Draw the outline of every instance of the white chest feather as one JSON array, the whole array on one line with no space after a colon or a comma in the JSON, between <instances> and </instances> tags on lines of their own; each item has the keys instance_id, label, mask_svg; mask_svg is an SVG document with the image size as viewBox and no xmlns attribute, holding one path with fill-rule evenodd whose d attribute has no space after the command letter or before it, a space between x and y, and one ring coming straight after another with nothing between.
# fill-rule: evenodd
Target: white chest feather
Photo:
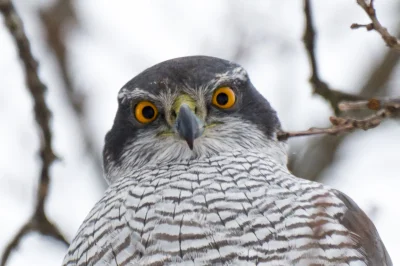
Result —
<instances>
[{"instance_id":1,"label":"white chest feather","mask_svg":"<svg viewBox=\"0 0 400 266\"><path fill-rule=\"evenodd\" d=\"M106 194L91 212L80 229L65 258L64 265L264 265L308 265L312 263L324 265L366 265L354 236L338 221L345 211L345 206L329 189L319 184L296 178L280 165L259 153L248 153L244 154L233 153L195 160L185 163L144 168L127 177L120 178L107 190Z\"/></svg>"}]
</instances>

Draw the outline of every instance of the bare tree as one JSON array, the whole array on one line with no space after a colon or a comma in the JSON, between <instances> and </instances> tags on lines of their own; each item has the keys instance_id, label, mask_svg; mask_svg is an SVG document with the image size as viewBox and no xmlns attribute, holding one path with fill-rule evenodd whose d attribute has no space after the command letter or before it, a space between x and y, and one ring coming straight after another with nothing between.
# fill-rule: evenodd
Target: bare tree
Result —
<instances>
[{"instance_id":1,"label":"bare tree","mask_svg":"<svg viewBox=\"0 0 400 266\"><path fill-rule=\"evenodd\" d=\"M286 140L291 137L325 134L336 135L340 133L348 132L357 129L367 130L376 127L386 118L400 115L400 98L390 99L384 99L380 100L375 98L368 100L362 100L364 96L358 95L354 95L331 89L328 84L320 79L315 51L315 32L312 18L312 14L310 0L304 0L304 10L306 21L306 25L303 39L307 52L312 70L312 74L310 78L310 82L313 87L313 93L321 96L330 103L336 114L338 114L343 111L356 110L373 110L377 113L362 119L336 117L330 117L330 121L333 126L329 128L310 128L309 130L294 132L280 132L277 137L281 140ZM386 31L380 24L375 15L375 11L373 8L373 0L367 7L364 1L357 1L361 6L369 12L370 17L372 16L374 28L379 28L378 32L382 35L384 40L390 43L392 48L396 49L397 40ZM354 28L354 24L351 26ZM389 39L392 41L387 41Z\"/></svg>"},{"instance_id":2,"label":"bare tree","mask_svg":"<svg viewBox=\"0 0 400 266\"><path fill-rule=\"evenodd\" d=\"M16 248L21 239L27 234L33 231L52 237L62 242L68 246L69 244L56 225L48 220L44 207L48 196L49 184L51 181L49 174L49 169L51 165L57 157L54 153L52 145L52 133L50 129L50 125L51 112L46 103L44 95L47 88L38 75L38 64L32 54L30 47L30 43L25 33L22 21L15 9L11 0L2 0L0 3L0 10L4 17L5 23L17 46L24 70L28 92L30 93L34 101L34 108L35 117L39 132L41 143L40 155L42 167L39 178L39 184L37 194L35 210L31 217L22 227L13 239L9 243L2 256L1 265L5 265L12 250Z\"/></svg>"},{"instance_id":3,"label":"bare tree","mask_svg":"<svg viewBox=\"0 0 400 266\"><path fill-rule=\"evenodd\" d=\"M367 81L358 89L359 93L356 95L352 95L330 88L327 82L321 80L319 76L319 69L315 52L315 38L316 32L312 17L313 18L310 1L304 1L305 28L303 40L309 59L312 72L310 82L314 89L313 92L321 96L328 101L337 116L342 116L344 111L349 110L340 110L339 105L341 101L374 99L379 98L387 94L385 86L390 79L400 59L400 53L393 49L389 49L384 55L379 63L370 69L366 69ZM338 128L334 124L333 128L329 128L325 130L307 130L304 132L293 132L294 135L312 134L316 134L326 133L327 135L314 139L310 139L307 144L292 150L291 154L297 155L289 157L289 167L295 175L304 177L308 179L316 181L321 179L323 173L333 162L339 146L345 140L347 135L341 135L334 137L330 135L349 131L348 125L344 127L342 126ZM365 117L371 115L371 112L360 112ZM400 24L396 33L400 36ZM307 156L298 156L303 154L307 154ZM355 126L350 126L351 131ZM359 126L365 126L362 122ZM283 133L282 136L288 136ZM359 111L356 115L360 115ZM371 5L373 8L373 1Z\"/></svg>"}]
</instances>

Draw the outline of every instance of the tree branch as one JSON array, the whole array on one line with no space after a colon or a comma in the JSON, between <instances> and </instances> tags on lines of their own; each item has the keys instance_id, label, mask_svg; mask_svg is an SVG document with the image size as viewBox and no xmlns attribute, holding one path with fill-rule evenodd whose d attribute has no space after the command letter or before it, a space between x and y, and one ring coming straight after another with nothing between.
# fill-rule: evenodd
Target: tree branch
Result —
<instances>
[{"instance_id":1,"label":"tree branch","mask_svg":"<svg viewBox=\"0 0 400 266\"><path fill-rule=\"evenodd\" d=\"M315 30L313 24L312 11L311 7L310 0L305 0L304 3L305 25L303 40L311 66L311 70L312 74L309 80L313 88L313 93L319 95L329 102L336 115L340 114L339 113L338 104L341 101L346 100L350 101L363 99L359 96L346 93L330 88L328 84L322 80L319 74L319 70L315 53Z\"/></svg>"},{"instance_id":2,"label":"tree branch","mask_svg":"<svg viewBox=\"0 0 400 266\"><path fill-rule=\"evenodd\" d=\"M388 99L380 99L372 98L371 100L365 101L348 102L346 101L340 103L339 105L339 109L343 111L358 110L365 110L367 109L376 111L380 109L384 109L391 110L392 113L396 115L396 110L400 108L400 98Z\"/></svg>"},{"instance_id":3,"label":"tree branch","mask_svg":"<svg viewBox=\"0 0 400 266\"><path fill-rule=\"evenodd\" d=\"M371 24L360 24L354 23L351 25L351 29L357 29L363 27L367 29L368 31L373 30L374 30L380 34L382 38L389 47L394 49L398 51L400 51L400 40L395 37L396 36L391 35L387 29L387 28L383 27L381 23L379 21L377 17L375 8L374 7L374 0L370 0L370 1L369 5L365 0L357 0L358 5L360 5L364 10L367 14L371 20Z\"/></svg>"},{"instance_id":4,"label":"tree branch","mask_svg":"<svg viewBox=\"0 0 400 266\"><path fill-rule=\"evenodd\" d=\"M68 245L68 243L54 224L49 221L45 213L44 207L47 197L50 180L49 175L49 168L56 158L52 146L52 134L49 123L51 115L50 111L46 104L44 95L46 87L39 77L38 72L38 64L32 54L30 47L30 43L25 33L22 21L15 8L11 0L0 0L0 11L3 15L5 24L14 40L17 46L18 50L24 69L27 87L34 101L34 112L37 125L40 132L41 141L40 148L40 156L42 164L39 180L39 185L37 194L35 211L32 216L19 231L15 237L8 244L2 256L1 265L5 265L13 249L15 249L22 237L32 231L37 231L43 234L54 238Z\"/></svg>"},{"instance_id":5,"label":"tree branch","mask_svg":"<svg viewBox=\"0 0 400 266\"><path fill-rule=\"evenodd\" d=\"M342 110L359 110L364 109L377 110L376 113L363 119L358 119L338 117L330 117L331 127L327 128L310 128L309 130L292 132L286 132L282 131L278 133L278 140L286 140L289 138L294 137L314 135L324 134L335 135L352 131L356 129L368 130L377 127L384 119L389 117L400 116L400 97L399 99L387 100L382 100L372 99L368 101L350 102L344 102L339 105Z\"/></svg>"},{"instance_id":6,"label":"tree branch","mask_svg":"<svg viewBox=\"0 0 400 266\"><path fill-rule=\"evenodd\" d=\"M86 103L84 95L75 88L68 64L68 50L66 46L66 39L69 31L65 30L66 26L77 25L78 23L73 5L72 0L58 0L45 9L40 11L40 17L46 30L47 38L47 42L54 54L57 60L56 61L61 71L61 77L64 83L64 91L67 104L69 104L76 118L81 135L86 146L86 152L93 163L96 175L104 188L108 186L103 176L101 153L96 149L96 145L94 141L93 135L85 119L85 103Z\"/></svg>"},{"instance_id":7,"label":"tree branch","mask_svg":"<svg viewBox=\"0 0 400 266\"><path fill-rule=\"evenodd\" d=\"M310 180L318 180L322 177L324 170L328 168L336 157L336 152L339 146L341 145L348 135L343 134L333 138L329 135L324 135L319 138L312 138L302 145L297 147L295 146L291 148L288 168L296 175L304 177ZM366 71L365 75L367 79L364 84L360 86L359 93L361 99L368 99L373 97L386 95L388 88L384 85L389 82L400 60L400 53L392 49L388 49L382 59L376 66L372 66ZM397 31L397 34L400 34L400 26ZM356 115L365 113L358 111ZM307 12L304 12L305 16L307 16Z\"/></svg>"}]
</instances>

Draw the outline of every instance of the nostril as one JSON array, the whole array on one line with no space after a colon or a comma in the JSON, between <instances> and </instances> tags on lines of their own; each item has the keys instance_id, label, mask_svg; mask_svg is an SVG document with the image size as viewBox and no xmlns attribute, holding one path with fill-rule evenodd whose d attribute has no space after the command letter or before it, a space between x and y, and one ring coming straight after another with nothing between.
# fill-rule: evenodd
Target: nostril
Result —
<instances>
[{"instance_id":1,"label":"nostril","mask_svg":"<svg viewBox=\"0 0 400 266\"><path fill-rule=\"evenodd\" d=\"M175 111L172 111L171 115L173 119L176 119L177 117L177 115Z\"/></svg>"},{"instance_id":2,"label":"nostril","mask_svg":"<svg viewBox=\"0 0 400 266\"><path fill-rule=\"evenodd\" d=\"M194 109L194 113L197 114L197 110L198 110L196 106Z\"/></svg>"}]
</instances>

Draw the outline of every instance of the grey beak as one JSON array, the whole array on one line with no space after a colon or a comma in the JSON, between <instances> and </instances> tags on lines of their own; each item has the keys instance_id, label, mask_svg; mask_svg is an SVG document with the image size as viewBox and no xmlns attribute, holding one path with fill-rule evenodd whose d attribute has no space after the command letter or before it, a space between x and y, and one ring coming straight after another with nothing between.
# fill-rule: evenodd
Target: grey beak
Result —
<instances>
[{"instance_id":1,"label":"grey beak","mask_svg":"<svg viewBox=\"0 0 400 266\"><path fill-rule=\"evenodd\" d=\"M204 129L203 124L199 118L192 111L187 104L182 104L179 110L175 125L176 129L181 138L185 139L191 150L193 150L193 143L195 139L202 135Z\"/></svg>"}]
</instances>

